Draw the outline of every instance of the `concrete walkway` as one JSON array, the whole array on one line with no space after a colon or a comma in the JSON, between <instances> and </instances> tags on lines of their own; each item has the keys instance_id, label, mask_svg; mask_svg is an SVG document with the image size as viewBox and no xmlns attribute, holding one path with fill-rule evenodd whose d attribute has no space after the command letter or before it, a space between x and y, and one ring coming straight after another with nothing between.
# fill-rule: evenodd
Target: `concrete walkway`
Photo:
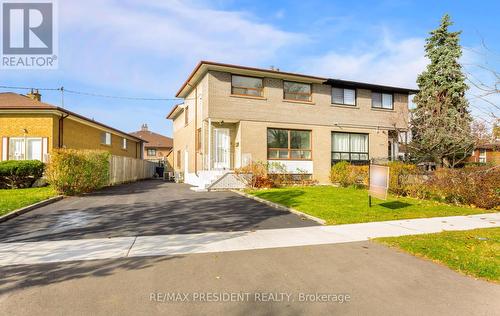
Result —
<instances>
[{"instance_id":1,"label":"concrete walkway","mask_svg":"<svg viewBox=\"0 0 500 316\"><path fill-rule=\"evenodd\" d=\"M500 227L500 213L490 213L477 215L444 217L390 221L331 226L323 226L231 232L221 232L194 234L184 234L93 239L66 240L31 242L0 243L0 266L27 264L37 264L55 262L151 256L158 256L235 251L272 248L344 243L364 241L372 238L433 233L452 230L467 230L479 228Z\"/></svg>"}]
</instances>

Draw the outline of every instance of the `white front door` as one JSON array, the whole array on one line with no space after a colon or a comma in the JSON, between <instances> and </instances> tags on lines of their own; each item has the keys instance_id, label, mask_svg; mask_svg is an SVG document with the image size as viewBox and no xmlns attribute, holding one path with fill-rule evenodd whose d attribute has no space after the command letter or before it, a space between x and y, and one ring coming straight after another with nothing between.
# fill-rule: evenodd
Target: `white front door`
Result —
<instances>
[{"instance_id":1,"label":"white front door","mask_svg":"<svg viewBox=\"0 0 500 316\"><path fill-rule=\"evenodd\" d=\"M230 137L228 128L214 128L214 146L215 150L214 161L214 169L230 169Z\"/></svg>"}]
</instances>

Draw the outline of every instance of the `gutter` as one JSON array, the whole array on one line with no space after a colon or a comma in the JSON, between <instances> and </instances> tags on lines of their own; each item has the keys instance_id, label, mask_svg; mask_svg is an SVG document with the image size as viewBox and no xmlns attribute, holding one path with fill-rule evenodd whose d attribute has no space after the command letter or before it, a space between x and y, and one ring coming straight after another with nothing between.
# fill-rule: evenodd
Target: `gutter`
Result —
<instances>
[{"instance_id":1,"label":"gutter","mask_svg":"<svg viewBox=\"0 0 500 316\"><path fill-rule=\"evenodd\" d=\"M61 114L61 117L59 118L58 141L58 148L62 148L64 133L64 119L68 117L69 115L70 114L63 115L65 114Z\"/></svg>"}]
</instances>

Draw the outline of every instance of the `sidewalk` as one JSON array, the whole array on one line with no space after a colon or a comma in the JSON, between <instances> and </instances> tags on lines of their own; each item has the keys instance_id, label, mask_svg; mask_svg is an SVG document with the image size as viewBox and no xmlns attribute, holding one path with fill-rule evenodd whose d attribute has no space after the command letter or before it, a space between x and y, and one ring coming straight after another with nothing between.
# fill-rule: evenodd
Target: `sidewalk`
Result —
<instances>
[{"instance_id":1,"label":"sidewalk","mask_svg":"<svg viewBox=\"0 0 500 316\"><path fill-rule=\"evenodd\" d=\"M90 260L132 257L182 255L188 254L247 250L354 242L363 241L373 238L434 233L446 230L467 230L479 228L500 227L500 213L486 214L390 221L330 226L318 226L299 228L275 229L252 231L209 233L128 237L97 239L90 239L12 243L0 243L0 266L23 264L34 264L81 260Z\"/></svg>"}]
</instances>

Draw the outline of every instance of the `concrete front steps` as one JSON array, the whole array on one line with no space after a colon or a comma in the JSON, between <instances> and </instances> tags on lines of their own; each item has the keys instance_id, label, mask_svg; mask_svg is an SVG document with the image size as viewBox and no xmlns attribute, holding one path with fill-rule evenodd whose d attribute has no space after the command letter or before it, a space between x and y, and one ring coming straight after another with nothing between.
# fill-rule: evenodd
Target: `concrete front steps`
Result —
<instances>
[{"instance_id":1,"label":"concrete front steps","mask_svg":"<svg viewBox=\"0 0 500 316\"><path fill-rule=\"evenodd\" d=\"M211 170L209 171L199 171L197 175L193 174L189 174L185 180L185 184L186 183L193 185L190 189L196 192L206 192L210 190L222 190L241 189L246 187L246 186L241 175L236 175L234 171L230 170Z\"/></svg>"}]
</instances>

